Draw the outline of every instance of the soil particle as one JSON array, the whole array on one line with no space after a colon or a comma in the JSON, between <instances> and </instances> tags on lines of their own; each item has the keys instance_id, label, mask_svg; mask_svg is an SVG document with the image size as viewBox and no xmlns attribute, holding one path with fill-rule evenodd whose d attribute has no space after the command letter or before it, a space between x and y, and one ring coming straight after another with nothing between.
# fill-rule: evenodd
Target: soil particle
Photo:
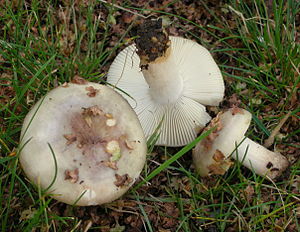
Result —
<instances>
[{"instance_id":1,"label":"soil particle","mask_svg":"<svg viewBox=\"0 0 300 232\"><path fill-rule=\"evenodd\" d=\"M141 60L141 68L147 69L147 64L154 61L158 58L164 56L166 52L170 45L170 41L167 33L163 27L162 23L162 19L149 19L132 29L131 34L138 37L135 40L136 45L137 49L137 53Z\"/></svg>"}]
</instances>

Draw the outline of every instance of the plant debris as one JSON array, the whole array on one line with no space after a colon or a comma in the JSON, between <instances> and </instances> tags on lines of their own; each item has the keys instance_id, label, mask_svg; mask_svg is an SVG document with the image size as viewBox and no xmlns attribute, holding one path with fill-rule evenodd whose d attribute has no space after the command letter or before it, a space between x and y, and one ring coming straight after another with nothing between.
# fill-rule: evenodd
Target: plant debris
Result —
<instances>
[{"instance_id":1,"label":"plant debris","mask_svg":"<svg viewBox=\"0 0 300 232\"><path fill-rule=\"evenodd\" d=\"M0 9L0 36L2 40L0 56L0 135L0 156L5 158L13 150L19 137L20 120L34 101L54 83L54 78L59 83L63 83L73 77L72 83L83 84L88 83L82 76L90 78L106 73L115 55L126 46L132 43L133 37L128 34L128 29L142 18L159 17L169 24L168 33L173 36L181 36L195 40L210 50L215 60L222 66L226 87L226 97L219 107L215 107L209 112L213 117L222 108L249 106L268 131L272 131L279 123L285 112L293 112L277 133L278 141L272 144L275 150L285 155L292 165L290 169L282 178L283 185L274 185L263 182L243 185L239 184L250 177L254 180L250 172L241 168L242 175L232 171L226 182L213 176L195 181L191 178L186 182L186 171L194 172L189 153L180 158L174 167L165 169L146 184L137 189L138 200L129 195L106 206L74 207L52 200L45 209L49 217L49 227L43 227L44 214L31 220L35 210L29 211L32 200L28 195L21 195L26 191L18 181L12 182L10 172L4 173L1 177L3 185L1 189L3 199L11 199L10 206L1 219L8 216L6 232L23 230L28 224L31 231L71 231L98 230L102 232L108 232L119 225L126 227L124 231L132 232L145 231L148 225L154 231L176 231L180 225L179 231L248 231L252 229L259 231L298 231L299 208L300 180L297 170L300 154L300 137L298 132L300 112L295 110L300 107L299 82L299 64L295 63L296 69L286 65L286 61L277 56L272 50L275 44L270 37L268 42L263 36L258 42L248 25L252 22L260 27L259 34L265 31L271 36L275 26L280 27L275 21L275 10L279 8L288 9L286 4L293 1L281 1L283 5L278 5L278 0L256 1L267 5L268 20L258 13L251 1L194 1L190 0L176 1L133 1L111 0L95 2L78 0L71 3L67 1L54 1L51 5L40 0L37 11L30 1L23 2L13 1ZM166 149L154 148L153 154L149 154L147 166L145 173L149 174L180 149L174 148ZM296 17L294 34L289 34L290 30L289 26L279 33L279 37L286 36L295 38L295 44L287 44L282 41L278 41L283 47L287 46L296 47L300 34L300 13ZM107 142L102 140L81 139L67 133L66 143L71 142L83 147L89 142ZM252 123L252 130L258 133L257 138L264 140L268 137L258 124ZM101 109L93 108L85 112L91 117L102 115ZM244 5L254 12L249 18L238 8ZM294 70L290 83L284 81L282 73ZM43 69L43 65L51 58L51 50L55 50L56 59ZM246 65L243 61L248 59L258 63L258 67ZM24 102L20 95L20 90L25 86L30 86L24 94ZM282 26L293 14L276 17L283 20ZM250 49L258 49L264 58L257 57ZM270 81L266 87L270 93L261 84L271 79L278 79L278 82ZM96 63L94 58L104 56L104 61ZM2 209L7 209L7 201L2 201ZM35 14L34 18L27 17L29 11ZM159 55L164 54L163 50L153 51ZM34 199L40 199L38 195L32 191ZM10 14L19 14L23 17L11 17ZM42 74L32 78L40 69ZM296 202L295 207L290 206L288 202ZM292 52L286 56L292 61ZM283 66L283 70L275 70L278 66ZM287 90L278 89L282 84ZM257 99L261 99L261 104L257 106ZM207 145L208 150L211 144L208 138ZM148 217L146 222L142 208ZM244 41L249 41L249 46L245 46ZM121 175L119 185L124 181ZM273 224L283 225L281 229ZM21 215L25 221L19 222ZM194 200L189 194L196 195ZM5 183L14 183L11 187ZM253 194L253 188L259 192ZM210 139L218 134L214 133ZM32 188L26 183L29 190Z\"/></svg>"},{"instance_id":2,"label":"plant debris","mask_svg":"<svg viewBox=\"0 0 300 232\"><path fill-rule=\"evenodd\" d=\"M92 86L87 86L89 87L86 87L87 92L88 91L87 95L90 97L95 97L96 95L96 94L100 91L96 89Z\"/></svg>"},{"instance_id":3,"label":"plant debris","mask_svg":"<svg viewBox=\"0 0 300 232\"><path fill-rule=\"evenodd\" d=\"M94 106L92 106L87 108L83 108L83 110L82 115L89 116L98 116L103 115L103 111L96 105Z\"/></svg>"},{"instance_id":4,"label":"plant debris","mask_svg":"<svg viewBox=\"0 0 300 232\"><path fill-rule=\"evenodd\" d=\"M116 161L102 161L101 163L107 167L108 167L114 170L118 170L118 169Z\"/></svg>"},{"instance_id":5,"label":"plant debris","mask_svg":"<svg viewBox=\"0 0 300 232\"><path fill-rule=\"evenodd\" d=\"M88 83L85 79L77 75L75 75L72 80L71 83L82 85L84 85Z\"/></svg>"},{"instance_id":6,"label":"plant debris","mask_svg":"<svg viewBox=\"0 0 300 232\"><path fill-rule=\"evenodd\" d=\"M131 177L127 174L122 175L122 176L118 174L115 174L116 180L114 183L117 187L120 187L127 186L133 181Z\"/></svg>"},{"instance_id":7,"label":"plant debris","mask_svg":"<svg viewBox=\"0 0 300 232\"><path fill-rule=\"evenodd\" d=\"M65 134L63 135L64 137L67 141L67 143L65 144L69 145L76 141L77 140L77 136L74 134Z\"/></svg>"},{"instance_id":8,"label":"plant debris","mask_svg":"<svg viewBox=\"0 0 300 232\"><path fill-rule=\"evenodd\" d=\"M65 180L70 180L71 183L76 183L78 181L79 177L79 171L77 167L76 169L72 170L66 170L65 173Z\"/></svg>"}]
</instances>

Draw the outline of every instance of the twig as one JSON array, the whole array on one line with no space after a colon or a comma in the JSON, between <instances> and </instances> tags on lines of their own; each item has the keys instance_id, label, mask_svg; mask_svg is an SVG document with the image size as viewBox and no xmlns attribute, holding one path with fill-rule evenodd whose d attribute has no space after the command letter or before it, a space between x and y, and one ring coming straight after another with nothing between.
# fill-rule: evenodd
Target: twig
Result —
<instances>
[{"instance_id":1,"label":"twig","mask_svg":"<svg viewBox=\"0 0 300 232\"><path fill-rule=\"evenodd\" d=\"M240 12L235 9L231 6L229 4L228 8L233 12L239 16L242 20L245 27L246 33L249 34L249 30L248 30L246 22L246 18L244 17L243 13Z\"/></svg>"},{"instance_id":2,"label":"twig","mask_svg":"<svg viewBox=\"0 0 300 232\"><path fill-rule=\"evenodd\" d=\"M76 231L76 230L80 225L82 221L80 220L70 232L72 232Z\"/></svg>"},{"instance_id":3,"label":"twig","mask_svg":"<svg viewBox=\"0 0 300 232\"><path fill-rule=\"evenodd\" d=\"M117 208L110 206L105 207L107 208L117 212L124 213L133 214L138 216L140 214L138 213L133 211L118 209Z\"/></svg>"},{"instance_id":4,"label":"twig","mask_svg":"<svg viewBox=\"0 0 300 232\"><path fill-rule=\"evenodd\" d=\"M135 12L120 6L113 3L110 3L104 0L98 0L98 1L106 4L110 4L112 6L125 11L131 13L140 17L144 18L144 19L149 17L150 16L145 16L141 14Z\"/></svg>"},{"instance_id":5,"label":"twig","mask_svg":"<svg viewBox=\"0 0 300 232\"><path fill-rule=\"evenodd\" d=\"M83 232L87 232L92 226L92 224L93 224L91 220L89 220L88 223L83 231Z\"/></svg>"},{"instance_id":6,"label":"twig","mask_svg":"<svg viewBox=\"0 0 300 232\"><path fill-rule=\"evenodd\" d=\"M276 187L271 186L266 184L261 184L261 186L272 189L279 191L283 194L288 195L291 197L292 198L299 202L300 202L300 198L297 198L299 197L293 195L289 195L290 193L287 192L287 191L280 189ZM258 184L254 181L250 181L250 183L255 184L253 185Z\"/></svg>"},{"instance_id":7,"label":"twig","mask_svg":"<svg viewBox=\"0 0 300 232\"><path fill-rule=\"evenodd\" d=\"M274 142L275 137L279 132L284 123L285 123L291 114L291 111L290 111L284 116L286 117L282 118L278 125L277 125L271 133L268 139L265 140L264 146L267 148L271 146Z\"/></svg>"}]
</instances>

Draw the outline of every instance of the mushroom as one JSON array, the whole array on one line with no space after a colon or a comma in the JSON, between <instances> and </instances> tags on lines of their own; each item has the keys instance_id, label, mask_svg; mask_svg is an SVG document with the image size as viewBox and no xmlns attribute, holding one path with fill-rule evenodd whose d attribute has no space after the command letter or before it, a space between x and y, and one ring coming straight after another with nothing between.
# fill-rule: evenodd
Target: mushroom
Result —
<instances>
[{"instance_id":1,"label":"mushroom","mask_svg":"<svg viewBox=\"0 0 300 232\"><path fill-rule=\"evenodd\" d=\"M222 99L224 94L224 84L221 72L208 50L195 42L190 40L178 37L168 36L163 29L160 20L156 21L147 21L136 30L137 38L134 45L130 45L118 54L110 67L107 77L107 82L121 90L121 94L126 98L134 109L138 116L146 136L147 137L151 136L161 122L160 136L155 145L178 146L183 146L194 140L198 132L209 122L211 118L206 112L204 105L208 105L217 106Z\"/></svg>"},{"instance_id":2,"label":"mushroom","mask_svg":"<svg viewBox=\"0 0 300 232\"><path fill-rule=\"evenodd\" d=\"M224 112L220 112L211 122L205 130L214 129L210 135L197 144L193 152L193 161L197 171L201 176L205 176L213 174L218 174L223 175L231 165L230 156L231 155L249 169L253 170L256 174L274 179L281 175L282 172L287 168L289 163L286 158L279 153L273 152L244 136L251 122L251 113L243 109L235 107Z\"/></svg>"},{"instance_id":3,"label":"mushroom","mask_svg":"<svg viewBox=\"0 0 300 232\"><path fill-rule=\"evenodd\" d=\"M110 202L118 198L126 192L138 177L144 165L146 156L146 143L142 128L136 115L126 100L119 94L109 87L94 83L86 82L76 82L82 84L69 83L55 88L40 100L30 111L25 118L21 133L20 158L21 165L28 178L35 184L46 190L54 198L68 204L74 204L82 206L91 205L96 205Z\"/></svg>"}]
</instances>

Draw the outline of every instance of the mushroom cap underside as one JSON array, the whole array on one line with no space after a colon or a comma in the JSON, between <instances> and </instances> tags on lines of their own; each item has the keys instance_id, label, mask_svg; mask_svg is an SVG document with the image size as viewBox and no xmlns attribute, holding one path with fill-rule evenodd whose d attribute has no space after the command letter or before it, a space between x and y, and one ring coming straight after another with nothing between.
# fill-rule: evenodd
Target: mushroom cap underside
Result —
<instances>
[{"instance_id":1,"label":"mushroom cap underside","mask_svg":"<svg viewBox=\"0 0 300 232\"><path fill-rule=\"evenodd\" d=\"M131 45L120 52L110 67L108 74L107 82L121 90L120 93L125 97L136 112L140 120L145 133L146 137L150 137L161 121L163 119L160 135L156 145L179 146L185 145L195 139L199 128L203 128L210 119L210 116L205 112L205 108L200 104L216 105L222 100L224 93L224 85L222 76L218 67L210 54L205 48L190 40L171 36L171 50L170 55L177 65L176 66L180 71L180 75L183 80L183 91L181 96L175 104L160 104L153 99L149 91L149 86L145 80L140 68L140 60L136 52L135 45ZM175 115L175 113L178 108L183 110ZM180 125L176 123L178 117L180 118Z\"/></svg>"},{"instance_id":2,"label":"mushroom cap underside","mask_svg":"<svg viewBox=\"0 0 300 232\"><path fill-rule=\"evenodd\" d=\"M218 105L220 101L222 101L224 94L224 81L220 70L210 53L206 48L191 40L178 37L170 36L171 46L171 50L169 55L173 58L176 65L177 66L172 68L177 68L184 83L184 90L182 95L192 99L204 105ZM139 91L137 94L133 95L131 90L148 88L148 84L144 79L140 67L140 59L136 52L136 48L134 44L127 47L118 54L109 69L107 80L110 84L115 85L126 92L134 98L138 97L137 99L143 97L146 93Z\"/></svg>"},{"instance_id":3,"label":"mushroom cap underside","mask_svg":"<svg viewBox=\"0 0 300 232\"><path fill-rule=\"evenodd\" d=\"M69 84L55 88L46 95L30 110L25 119L21 134L21 143L20 162L28 178L37 185L44 189L48 188L55 178L54 184L47 191L53 198L69 204L84 205L90 205L101 204L113 201L125 193L139 175L143 167L146 156L146 145L142 129L135 113L125 99L110 88L96 83L87 83L82 85L69 83ZM53 148L53 154L49 148Z\"/></svg>"},{"instance_id":4,"label":"mushroom cap underside","mask_svg":"<svg viewBox=\"0 0 300 232\"><path fill-rule=\"evenodd\" d=\"M237 108L232 108L224 112L220 112L211 122L208 126L206 130L212 128L216 128L210 135L198 143L193 151L193 161L198 173L202 176L206 176L210 174L224 174L230 166L230 162L227 159L232 153L243 139L246 132L250 124L252 118L251 113L243 109Z\"/></svg>"}]
</instances>

